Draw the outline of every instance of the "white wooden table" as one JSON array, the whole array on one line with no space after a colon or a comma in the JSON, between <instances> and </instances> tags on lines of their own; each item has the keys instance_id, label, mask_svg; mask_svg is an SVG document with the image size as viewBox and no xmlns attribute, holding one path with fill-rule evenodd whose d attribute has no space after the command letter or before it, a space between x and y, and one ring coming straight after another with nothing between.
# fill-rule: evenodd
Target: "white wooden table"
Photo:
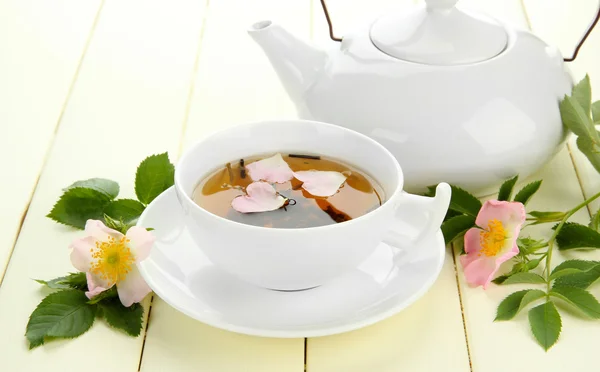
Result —
<instances>
[{"instance_id":1,"label":"white wooden table","mask_svg":"<svg viewBox=\"0 0 600 372\"><path fill-rule=\"evenodd\" d=\"M299 35L321 44L330 43L319 0L0 0L0 180L0 371L262 371L358 372L369 371L475 371L563 371L568 360L573 371L592 370L597 366L600 323L565 316L559 343L546 354L531 338L525 315L513 322L493 323L496 305L512 288L471 289L467 286L450 250L441 276L430 291L410 308L376 325L345 334L311 339L271 339L246 336L215 329L184 316L155 296L144 303L151 311L141 338L129 338L98 321L89 333L74 341L55 341L29 352L23 335L29 314L44 295L32 278L53 278L71 270L67 247L77 233L58 225L45 217L65 186L76 180L99 176L119 180L123 196L133 196L133 175L138 162L149 154L168 151L174 161L185 147L209 132L231 124L259 119L295 117L295 112L261 50L246 36L245 28L255 21L271 17ZM462 0L460 4L483 10L533 30L568 56L596 9L596 0ZM546 180L533 202L538 209L565 210L600 188L600 177L573 146L568 147L534 177ZM383 11L390 6L411 6L414 0L328 0L337 35L342 35L357 20ZM594 32L571 67L577 79L590 72L596 100L600 98L600 30ZM590 210L582 210L578 216L584 222Z\"/></svg>"}]
</instances>

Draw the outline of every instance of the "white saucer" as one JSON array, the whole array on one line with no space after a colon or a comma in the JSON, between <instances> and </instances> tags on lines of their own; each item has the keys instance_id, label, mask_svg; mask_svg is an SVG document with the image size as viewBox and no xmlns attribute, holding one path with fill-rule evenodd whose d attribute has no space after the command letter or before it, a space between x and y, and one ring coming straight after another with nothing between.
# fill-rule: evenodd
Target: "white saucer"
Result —
<instances>
[{"instance_id":1,"label":"white saucer","mask_svg":"<svg viewBox=\"0 0 600 372\"><path fill-rule=\"evenodd\" d=\"M292 292L273 291L246 283L222 271L211 263L195 245L184 226L182 213L174 189L170 187L146 208L137 225L154 228L157 240L149 258L138 265L141 273L154 292L170 305L189 316L202 322L225 330L257 336L294 338L324 336L348 331L367 326L398 313L421 297L431 286L438 276L443 264L445 250L444 241L441 230L419 248L417 253L410 256L410 260L403 259L403 252L382 243L370 258L354 271L314 289Z\"/></svg>"}]
</instances>

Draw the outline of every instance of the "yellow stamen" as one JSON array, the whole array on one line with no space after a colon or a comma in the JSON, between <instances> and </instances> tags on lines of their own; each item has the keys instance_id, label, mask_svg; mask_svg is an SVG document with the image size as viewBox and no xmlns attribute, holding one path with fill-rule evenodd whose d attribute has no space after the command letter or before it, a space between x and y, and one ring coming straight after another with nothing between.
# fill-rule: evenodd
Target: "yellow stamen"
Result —
<instances>
[{"instance_id":1,"label":"yellow stamen","mask_svg":"<svg viewBox=\"0 0 600 372\"><path fill-rule=\"evenodd\" d=\"M481 252L480 250L479 255L483 254L489 257L496 256L503 247L506 239L508 238L508 234L504 227L502 223L496 219L493 219L488 222L488 229L480 231L480 238Z\"/></svg>"},{"instance_id":2,"label":"yellow stamen","mask_svg":"<svg viewBox=\"0 0 600 372\"><path fill-rule=\"evenodd\" d=\"M111 286L123 280L131 270L132 266L135 262L135 258L129 247L129 241L125 236L118 240L109 235L106 241L96 241L96 248L91 250L93 260L91 266L90 272L106 281Z\"/></svg>"}]
</instances>

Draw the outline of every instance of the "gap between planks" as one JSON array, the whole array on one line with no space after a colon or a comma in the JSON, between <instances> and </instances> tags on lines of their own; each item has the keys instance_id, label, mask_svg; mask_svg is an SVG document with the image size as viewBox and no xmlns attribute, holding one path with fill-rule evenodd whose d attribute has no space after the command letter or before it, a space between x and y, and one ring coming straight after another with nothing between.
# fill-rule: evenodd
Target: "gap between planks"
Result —
<instances>
[{"instance_id":1,"label":"gap between planks","mask_svg":"<svg viewBox=\"0 0 600 372\"><path fill-rule=\"evenodd\" d=\"M304 345L303 343L304 351L304 365L303 363L304 371L307 372L308 370L307 366L308 356L308 338L304 338Z\"/></svg>"},{"instance_id":2,"label":"gap between planks","mask_svg":"<svg viewBox=\"0 0 600 372\"><path fill-rule=\"evenodd\" d=\"M184 143L184 139L187 131L187 126L195 88L195 79L198 71L201 51L207 22L210 11L210 0L205 0L204 15L203 13L202 22L198 36L198 40L196 49L196 53L190 79L190 83L183 120L177 155L177 159L182 155ZM138 372L141 371L147 335L151 317L152 306L156 295L152 293L149 300L145 327L143 331L143 339L138 366Z\"/></svg>"},{"instance_id":3,"label":"gap between planks","mask_svg":"<svg viewBox=\"0 0 600 372\"><path fill-rule=\"evenodd\" d=\"M198 43L191 77L191 81L186 104L182 126L180 140L177 157L179 158L182 154L184 143L184 139L187 132L187 128L192 101L195 88L195 78L198 72L200 56L202 48L202 40L203 42L207 22L210 11L210 0L205 0L205 9L198 37Z\"/></svg>"},{"instance_id":4,"label":"gap between planks","mask_svg":"<svg viewBox=\"0 0 600 372\"><path fill-rule=\"evenodd\" d=\"M451 243L445 248L450 250L453 262L454 274L457 290L461 315L463 326L463 331L465 340L470 372L473 372L473 367L470 346L467 329L466 318L464 309L461 289L459 277L458 278L459 273L457 265L455 245ZM528 24L529 26L529 21L527 13L525 11L523 0L520 0L520 2ZM415 4L419 2L419 0L414 0Z\"/></svg>"},{"instance_id":5,"label":"gap between planks","mask_svg":"<svg viewBox=\"0 0 600 372\"><path fill-rule=\"evenodd\" d=\"M86 54L94 33L104 5L105 0L101 0L96 13L79 59L74 73L58 117L54 130L50 137L46 151L39 171L22 214L20 222L13 240L12 246L7 257L5 269L0 277L0 287L1 287L17 243L34 195L37 189L41 175L46 165L50 153L52 149L67 105L71 97L74 86L77 79Z\"/></svg>"},{"instance_id":6,"label":"gap between planks","mask_svg":"<svg viewBox=\"0 0 600 372\"><path fill-rule=\"evenodd\" d=\"M315 0L311 0L309 6L309 40L314 43L314 29L315 15L314 17L315 11ZM304 350L303 351L303 371L308 372L308 339L305 336L303 346Z\"/></svg>"},{"instance_id":7,"label":"gap between planks","mask_svg":"<svg viewBox=\"0 0 600 372\"><path fill-rule=\"evenodd\" d=\"M457 266L456 254L457 254L454 243L450 243L447 247L447 249L450 248L453 261L454 271L457 289L459 301L459 303L461 310L461 315L463 324L463 328L466 346L470 372L473 372L473 368L472 363L470 347L467 330L466 320L463 303L459 277L458 276L459 274Z\"/></svg>"}]
</instances>

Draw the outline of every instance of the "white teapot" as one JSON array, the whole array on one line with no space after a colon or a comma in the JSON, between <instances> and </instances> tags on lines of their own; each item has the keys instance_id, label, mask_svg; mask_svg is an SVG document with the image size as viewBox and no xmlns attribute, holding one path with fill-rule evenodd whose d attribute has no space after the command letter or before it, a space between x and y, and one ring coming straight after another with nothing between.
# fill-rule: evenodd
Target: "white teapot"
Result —
<instances>
[{"instance_id":1,"label":"white teapot","mask_svg":"<svg viewBox=\"0 0 600 372\"><path fill-rule=\"evenodd\" d=\"M491 192L504 180L518 174L525 178L546 162L558 151L566 136L561 120L558 101L571 90L572 82L559 51L525 29L519 29L491 17L456 8L456 0L426 0L426 4L417 7L411 12L391 12L356 29L341 39L334 38L331 23L325 3L321 1L328 20L332 39L341 41L339 47L325 51L298 39L270 20L254 23L248 32L264 50L302 118L332 123L361 132L380 142L396 156L404 170L407 190L416 191L443 181L459 185L479 195Z\"/></svg>"}]
</instances>

